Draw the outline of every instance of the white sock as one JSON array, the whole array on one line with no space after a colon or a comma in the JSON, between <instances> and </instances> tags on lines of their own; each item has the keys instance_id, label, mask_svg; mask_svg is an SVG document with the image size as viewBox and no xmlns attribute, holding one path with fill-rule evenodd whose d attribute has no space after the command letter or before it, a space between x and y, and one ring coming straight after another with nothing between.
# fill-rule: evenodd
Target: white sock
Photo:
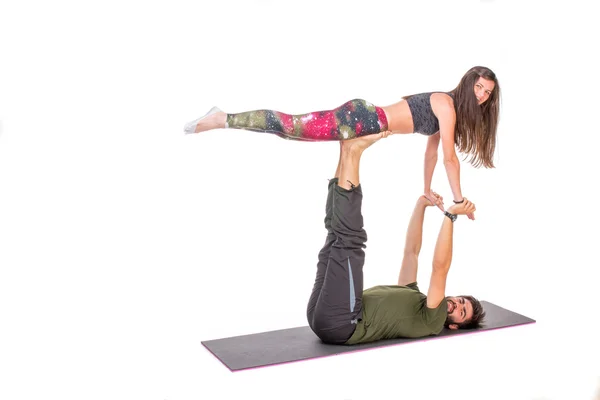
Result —
<instances>
[{"instance_id":1,"label":"white sock","mask_svg":"<svg viewBox=\"0 0 600 400\"><path fill-rule=\"evenodd\" d=\"M184 125L184 131L186 134L190 134L195 133L196 125L197 127L198 122L207 117L211 115L222 111L217 107L213 107L210 111L201 117L195 120L188 123ZM227 124L226 122L226 126L227 128Z\"/></svg>"}]
</instances>

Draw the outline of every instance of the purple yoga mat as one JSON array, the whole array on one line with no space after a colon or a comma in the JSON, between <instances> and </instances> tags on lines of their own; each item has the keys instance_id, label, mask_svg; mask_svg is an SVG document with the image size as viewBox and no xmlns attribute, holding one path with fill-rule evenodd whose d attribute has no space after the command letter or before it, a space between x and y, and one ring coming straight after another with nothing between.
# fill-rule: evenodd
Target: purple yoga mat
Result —
<instances>
[{"instance_id":1,"label":"purple yoga mat","mask_svg":"<svg viewBox=\"0 0 600 400\"><path fill-rule=\"evenodd\" d=\"M200 342L231 371L236 371L322 357L373 348L434 339L444 337L476 333L483 331L527 324L537 322L532 319L485 301L480 301L486 313L485 326L472 330L454 330L444 329L439 335L420 338L400 338L350 346L325 344L318 339L308 326L273 331L232 337L205 341Z\"/></svg>"}]
</instances>

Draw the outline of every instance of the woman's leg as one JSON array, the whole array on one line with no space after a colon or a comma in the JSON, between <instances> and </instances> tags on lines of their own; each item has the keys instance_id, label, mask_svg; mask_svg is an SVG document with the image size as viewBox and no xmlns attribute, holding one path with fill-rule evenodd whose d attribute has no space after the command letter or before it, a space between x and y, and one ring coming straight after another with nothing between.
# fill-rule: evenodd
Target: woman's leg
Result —
<instances>
[{"instance_id":1,"label":"woman's leg","mask_svg":"<svg viewBox=\"0 0 600 400\"><path fill-rule=\"evenodd\" d=\"M210 129L223 128L241 129L275 134L286 139L310 141L321 141L344 140L382 132L388 130L388 122L384 110L364 100L354 99L333 110L320 111L297 115L292 115L273 110L257 110L233 114L226 114L219 111L205 117L208 122L210 118L211 124L199 119L185 126L187 131L199 132Z\"/></svg>"}]
</instances>

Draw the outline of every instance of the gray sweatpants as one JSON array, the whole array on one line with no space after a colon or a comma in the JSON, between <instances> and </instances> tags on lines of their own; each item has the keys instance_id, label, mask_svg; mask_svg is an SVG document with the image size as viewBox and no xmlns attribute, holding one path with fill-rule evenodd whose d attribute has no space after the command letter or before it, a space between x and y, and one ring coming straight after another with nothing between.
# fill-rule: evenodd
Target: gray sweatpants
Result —
<instances>
[{"instance_id":1,"label":"gray sweatpants","mask_svg":"<svg viewBox=\"0 0 600 400\"><path fill-rule=\"evenodd\" d=\"M343 344L350 338L362 316L363 269L367 236L363 226L363 219L361 211L362 201L362 192L360 184L348 190L337 185L337 177L329 181L326 209L325 225L328 233L324 246L319 253L315 283L308 303L307 312L308 323L315 334L325 343Z\"/></svg>"}]
</instances>

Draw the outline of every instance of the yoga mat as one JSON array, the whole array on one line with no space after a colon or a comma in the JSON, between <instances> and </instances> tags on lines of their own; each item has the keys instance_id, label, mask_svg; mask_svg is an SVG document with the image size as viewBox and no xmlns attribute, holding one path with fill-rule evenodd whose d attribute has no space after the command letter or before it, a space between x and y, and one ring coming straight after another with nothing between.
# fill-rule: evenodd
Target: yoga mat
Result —
<instances>
[{"instance_id":1,"label":"yoga mat","mask_svg":"<svg viewBox=\"0 0 600 400\"><path fill-rule=\"evenodd\" d=\"M334 355L366 349L467 334L471 334L483 331L533 323L537 321L485 301L480 301L486 313L486 319L485 326L477 329L463 330L456 330L444 329L439 335L420 338L400 338L355 345L331 345L323 343L311 330L308 326L266 332L205 341L200 342L231 371L237 371L251 368L267 366Z\"/></svg>"}]
</instances>

